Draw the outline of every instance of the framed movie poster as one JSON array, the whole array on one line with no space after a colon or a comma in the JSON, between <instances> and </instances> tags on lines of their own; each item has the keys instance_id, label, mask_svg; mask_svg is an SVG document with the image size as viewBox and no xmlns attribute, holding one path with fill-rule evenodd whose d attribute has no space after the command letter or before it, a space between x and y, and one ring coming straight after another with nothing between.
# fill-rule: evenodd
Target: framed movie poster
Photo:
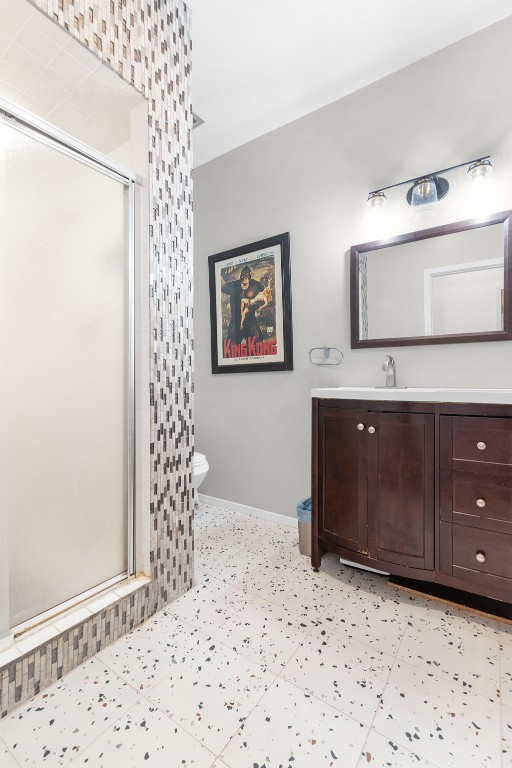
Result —
<instances>
[{"instance_id":1,"label":"framed movie poster","mask_svg":"<svg viewBox=\"0 0 512 768\"><path fill-rule=\"evenodd\" d=\"M288 232L211 256L209 262L212 368L213 373L237 373L253 371L274 371L293 370L289 237Z\"/></svg>"}]
</instances>

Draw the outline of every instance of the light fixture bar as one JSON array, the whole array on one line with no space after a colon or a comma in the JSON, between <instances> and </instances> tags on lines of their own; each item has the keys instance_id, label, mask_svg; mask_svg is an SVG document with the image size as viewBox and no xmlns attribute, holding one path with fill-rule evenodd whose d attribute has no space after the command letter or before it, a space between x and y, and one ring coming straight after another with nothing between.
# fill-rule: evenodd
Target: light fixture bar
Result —
<instances>
[{"instance_id":1,"label":"light fixture bar","mask_svg":"<svg viewBox=\"0 0 512 768\"><path fill-rule=\"evenodd\" d=\"M456 169L486 160L490 160L490 155L481 156L481 157L446 168L437 171L419 175L410 179L374 190L369 193L369 197L378 193L407 184L411 184L423 178L433 177Z\"/></svg>"}]
</instances>

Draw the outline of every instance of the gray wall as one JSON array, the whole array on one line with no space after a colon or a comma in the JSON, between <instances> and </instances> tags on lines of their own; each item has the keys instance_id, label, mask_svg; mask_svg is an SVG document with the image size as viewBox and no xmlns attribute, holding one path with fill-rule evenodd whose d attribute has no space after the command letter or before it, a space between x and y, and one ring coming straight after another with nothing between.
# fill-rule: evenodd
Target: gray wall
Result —
<instances>
[{"instance_id":1,"label":"gray wall","mask_svg":"<svg viewBox=\"0 0 512 768\"><path fill-rule=\"evenodd\" d=\"M512 387L512 344L508 342L351 350L349 319L349 246L415 229L402 187L390 194L383 216L374 218L364 201L371 190L491 152L495 170L487 200L474 201L462 171L449 176L452 188L434 224L470 218L480 212L512 208L512 91L509 74L512 70L512 19L508 19L324 108L199 167L194 173L195 211L195 338L196 448L207 455L211 470L200 492L222 499L293 516L297 500L310 494L310 393L311 387L384 384L381 362L387 352L396 358L399 383L411 386ZM295 371L291 372L211 375L208 273L208 255L285 231L290 231ZM308 361L309 348L324 345L340 346L345 352L344 366L319 368Z\"/></svg>"}]
</instances>

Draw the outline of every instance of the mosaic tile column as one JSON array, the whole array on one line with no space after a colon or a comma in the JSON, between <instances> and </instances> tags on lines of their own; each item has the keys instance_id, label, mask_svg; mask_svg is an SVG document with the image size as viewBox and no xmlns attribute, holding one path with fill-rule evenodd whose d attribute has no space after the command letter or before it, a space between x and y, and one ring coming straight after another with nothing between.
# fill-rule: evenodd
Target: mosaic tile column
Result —
<instances>
[{"instance_id":1,"label":"mosaic tile column","mask_svg":"<svg viewBox=\"0 0 512 768\"><path fill-rule=\"evenodd\" d=\"M360 283L360 339L368 339L368 282L367 273L368 267L367 260L368 256L365 252L359 255Z\"/></svg>"},{"instance_id":2,"label":"mosaic tile column","mask_svg":"<svg viewBox=\"0 0 512 768\"><path fill-rule=\"evenodd\" d=\"M141 233L150 243L151 358L150 362L151 446L150 562L152 583L0 670L0 717L6 714L144 620L193 585L193 521L192 448L193 444L192 395L193 344L192 339L192 221L190 64L190 12L182 0L33 0L33 4L98 56L147 98L149 109L149 169L151 208L149 232Z\"/></svg>"}]
</instances>

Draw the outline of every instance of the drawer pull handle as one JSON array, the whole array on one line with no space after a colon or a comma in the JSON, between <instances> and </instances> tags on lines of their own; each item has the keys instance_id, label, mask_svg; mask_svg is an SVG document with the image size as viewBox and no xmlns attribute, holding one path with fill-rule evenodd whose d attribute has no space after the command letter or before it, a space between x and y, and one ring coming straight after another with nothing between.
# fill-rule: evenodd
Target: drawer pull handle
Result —
<instances>
[{"instance_id":1,"label":"drawer pull handle","mask_svg":"<svg viewBox=\"0 0 512 768\"><path fill-rule=\"evenodd\" d=\"M369 428L368 426L368 431L370 434L374 434L376 430L376 428L372 426L370 426Z\"/></svg>"},{"instance_id":2,"label":"drawer pull handle","mask_svg":"<svg viewBox=\"0 0 512 768\"><path fill-rule=\"evenodd\" d=\"M363 423L358 423L357 425L357 429L360 431L364 430L365 426Z\"/></svg>"},{"instance_id":3,"label":"drawer pull handle","mask_svg":"<svg viewBox=\"0 0 512 768\"><path fill-rule=\"evenodd\" d=\"M482 551L477 551L476 556L476 560L480 563L485 563L486 559L485 553Z\"/></svg>"},{"instance_id":4,"label":"drawer pull handle","mask_svg":"<svg viewBox=\"0 0 512 768\"><path fill-rule=\"evenodd\" d=\"M487 447L485 442L478 442L477 444L477 448L480 450L485 450L486 448Z\"/></svg>"},{"instance_id":5,"label":"drawer pull handle","mask_svg":"<svg viewBox=\"0 0 512 768\"><path fill-rule=\"evenodd\" d=\"M478 498L476 501L476 505L481 508L484 508L486 505L486 503L484 499L482 498Z\"/></svg>"}]
</instances>

